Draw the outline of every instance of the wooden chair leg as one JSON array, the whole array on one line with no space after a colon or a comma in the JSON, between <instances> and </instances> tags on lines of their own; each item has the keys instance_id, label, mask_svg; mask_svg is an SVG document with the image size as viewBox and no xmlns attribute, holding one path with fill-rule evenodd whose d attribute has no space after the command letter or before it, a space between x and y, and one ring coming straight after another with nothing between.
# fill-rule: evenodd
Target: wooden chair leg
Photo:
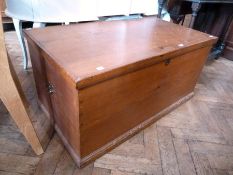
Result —
<instances>
[{"instance_id":1,"label":"wooden chair leg","mask_svg":"<svg viewBox=\"0 0 233 175\"><path fill-rule=\"evenodd\" d=\"M0 88L0 98L3 102L20 130L35 152L38 156L44 152L41 144L37 135L30 119L27 112L28 112L26 107L27 105L25 97L24 97L22 89L15 72L10 61L8 58L7 52L5 46L4 36L2 24L2 20L1 13L0 14L0 83L1 81Z\"/></svg>"},{"instance_id":2,"label":"wooden chair leg","mask_svg":"<svg viewBox=\"0 0 233 175\"><path fill-rule=\"evenodd\" d=\"M0 97L3 102L20 130L35 152L38 156L44 152L40 142L34 128L30 119L28 115L27 110L23 101L23 98L21 98L21 95L18 90L19 90L16 86L15 82L14 81L12 76L11 78L11 74L9 71L5 72L3 78L0 78L1 83L4 84L4 88L0 88Z\"/></svg>"}]
</instances>

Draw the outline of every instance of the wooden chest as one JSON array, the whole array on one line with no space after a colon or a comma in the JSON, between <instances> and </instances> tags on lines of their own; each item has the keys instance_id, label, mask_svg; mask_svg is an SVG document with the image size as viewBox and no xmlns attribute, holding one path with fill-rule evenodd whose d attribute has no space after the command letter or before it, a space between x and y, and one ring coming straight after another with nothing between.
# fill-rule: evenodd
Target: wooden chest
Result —
<instances>
[{"instance_id":1,"label":"wooden chest","mask_svg":"<svg viewBox=\"0 0 233 175\"><path fill-rule=\"evenodd\" d=\"M95 159L158 119L191 97L196 83L211 47L216 41L215 37L154 18L148 17L140 20L84 23L67 26L57 26L25 31L28 42L39 101L42 107L54 121L56 131L59 135L78 166L82 166Z\"/></svg>"}]
</instances>

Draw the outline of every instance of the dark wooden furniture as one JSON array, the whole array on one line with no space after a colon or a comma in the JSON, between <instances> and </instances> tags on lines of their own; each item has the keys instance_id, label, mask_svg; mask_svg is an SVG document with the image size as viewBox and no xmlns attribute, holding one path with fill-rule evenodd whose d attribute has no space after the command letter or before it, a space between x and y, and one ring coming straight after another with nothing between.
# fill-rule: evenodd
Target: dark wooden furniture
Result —
<instances>
[{"instance_id":1,"label":"dark wooden furniture","mask_svg":"<svg viewBox=\"0 0 233 175\"><path fill-rule=\"evenodd\" d=\"M150 17L138 20L86 23L68 26L58 26L25 31L29 47L39 100L44 109L54 118L56 130L79 167L83 166L90 161L95 159L158 119L191 97L197 80L211 47L216 41L215 37L154 18Z\"/></svg>"},{"instance_id":2,"label":"dark wooden furniture","mask_svg":"<svg viewBox=\"0 0 233 175\"><path fill-rule=\"evenodd\" d=\"M233 4L233 0L182 0L184 1L191 2L192 4L191 9L192 7L192 16L189 27L192 28L193 28L196 17L200 9L202 4L207 3L218 3L223 4L221 3L228 4ZM226 27L228 27L227 25Z\"/></svg>"},{"instance_id":3,"label":"dark wooden furniture","mask_svg":"<svg viewBox=\"0 0 233 175\"><path fill-rule=\"evenodd\" d=\"M214 35L220 37L217 43L213 49L209 57L212 58L217 58L223 53L225 46L226 40L228 36L229 31L231 30L230 26L232 22L233 16L233 0L162 0L161 5L166 5L171 17L174 23L178 23L183 22L186 14L192 14L192 17L189 26L191 28Z\"/></svg>"},{"instance_id":4,"label":"dark wooden furniture","mask_svg":"<svg viewBox=\"0 0 233 175\"><path fill-rule=\"evenodd\" d=\"M223 56L228 59L233 61L233 22L231 22L231 26L230 26L228 31L226 35L226 41L225 46L224 50L225 49L223 53Z\"/></svg>"},{"instance_id":5,"label":"dark wooden furniture","mask_svg":"<svg viewBox=\"0 0 233 175\"><path fill-rule=\"evenodd\" d=\"M191 12L192 16L189 26L191 28L195 27L194 26L195 20L200 9L203 4L233 4L233 0L159 0L159 12L158 16L161 17L162 8L165 6L169 9L167 10L173 14L170 15L174 16L178 19L174 19L174 17L172 17L173 20L177 22L180 22L181 19L183 19L183 14L184 14L190 11L189 9L184 9L184 8L188 8L187 3L188 2L192 3L191 4L192 14ZM178 14L179 13L184 13L182 14ZM182 7L181 7L183 5L183 10ZM170 11L174 10L173 11L173 12ZM177 14L175 14L176 12Z\"/></svg>"}]
</instances>

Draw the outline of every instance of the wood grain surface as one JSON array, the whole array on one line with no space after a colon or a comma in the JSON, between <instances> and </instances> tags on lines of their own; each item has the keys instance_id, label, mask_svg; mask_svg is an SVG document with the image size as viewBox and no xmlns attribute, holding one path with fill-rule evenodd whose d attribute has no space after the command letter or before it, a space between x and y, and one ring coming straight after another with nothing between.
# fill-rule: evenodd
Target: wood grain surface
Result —
<instances>
[{"instance_id":1,"label":"wood grain surface","mask_svg":"<svg viewBox=\"0 0 233 175\"><path fill-rule=\"evenodd\" d=\"M209 53L210 47L201 49L173 58L168 66L163 62L162 62L140 70L109 80L81 90L79 91L80 111L80 116L81 150L81 154L85 156L96 150L98 148L114 139L130 129L138 125L150 117L158 113L187 95L192 92L195 86L196 82L208 53ZM182 64L182 70L180 68Z\"/></svg>"},{"instance_id":2,"label":"wood grain surface","mask_svg":"<svg viewBox=\"0 0 233 175\"><path fill-rule=\"evenodd\" d=\"M117 175L166 175L170 172L174 172L180 175L194 174L201 175L233 175L233 108L233 91L232 87L233 77L233 62L223 58L216 60L209 60L205 65L197 84L195 88L195 96L187 102L149 127L143 130L133 137L98 159L94 162L82 169L77 167L60 140L55 134L44 155L36 156L30 146L22 135L2 103L0 103L0 175L7 175L37 174L44 175L52 174L81 175L94 175L98 174ZM38 108L37 101L36 91L31 68L26 72L23 70L21 52L15 32L5 33L6 43L10 56L27 98L32 106L32 110L36 112L32 119L34 124L43 124L38 131L43 134L46 129L47 119L45 114Z\"/></svg>"},{"instance_id":3,"label":"wood grain surface","mask_svg":"<svg viewBox=\"0 0 233 175\"><path fill-rule=\"evenodd\" d=\"M78 166L83 166L97 158L153 122L159 119L162 115L144 124L143 123L155 115L184 99L192 93L202 68L210 50L216 38L193 30L152 18L145 18L141 20L90 23L71 26L62 26L26 31L34 73L38 90L38 95L41 103L45 102L44 107L51 111L55 122L55 127L64 144L76 162ZM52 92L45 92L52 87ZM93 73L92 66L97 67ZM168 27L172 30L164 30ZM62 37L57 38L58 34Z\"/></svg>"},{"instance_id":4,"label":"wood grain surface","mask_svg":"<svg viewBox=\"0 0 233 175\"><path fill-rule=\"evenodd\" d=\"M49 27L42 29L29 30L25 31L26 36L32 39L44 52L51 63L75 82L79 88L82 88L113 77L118 76L152 64L160 60L182 54L186 52L210 45L211 45L216 41L216 37L210 37L209 35L187 28L174 24L169 23L153 17L149 17L137 20L104 22L86 23L60 27L62 26Z\"/></svg>"}]
</instances>

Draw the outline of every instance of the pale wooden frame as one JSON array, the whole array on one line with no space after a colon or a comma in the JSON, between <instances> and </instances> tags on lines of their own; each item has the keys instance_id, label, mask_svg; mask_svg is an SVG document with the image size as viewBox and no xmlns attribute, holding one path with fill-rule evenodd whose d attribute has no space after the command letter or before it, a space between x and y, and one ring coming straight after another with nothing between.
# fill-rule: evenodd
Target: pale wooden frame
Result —
<instances>
[{"instance_id":1,"label":"pale wooden frame","mask_svg":"<svg viewBox=\"0 0 233 175\"><path fill-rule=\"evenodd\" d=\"M29 116L28 110L28 106L22 90L22 89L15 72L8 57L5 45L3 28L2 23L2 16L0 13L0 98L8 110L18 127L29 143L36 154L39 155L43 153L44 151L35 130Z\"/></svg>"}]
</instances>

